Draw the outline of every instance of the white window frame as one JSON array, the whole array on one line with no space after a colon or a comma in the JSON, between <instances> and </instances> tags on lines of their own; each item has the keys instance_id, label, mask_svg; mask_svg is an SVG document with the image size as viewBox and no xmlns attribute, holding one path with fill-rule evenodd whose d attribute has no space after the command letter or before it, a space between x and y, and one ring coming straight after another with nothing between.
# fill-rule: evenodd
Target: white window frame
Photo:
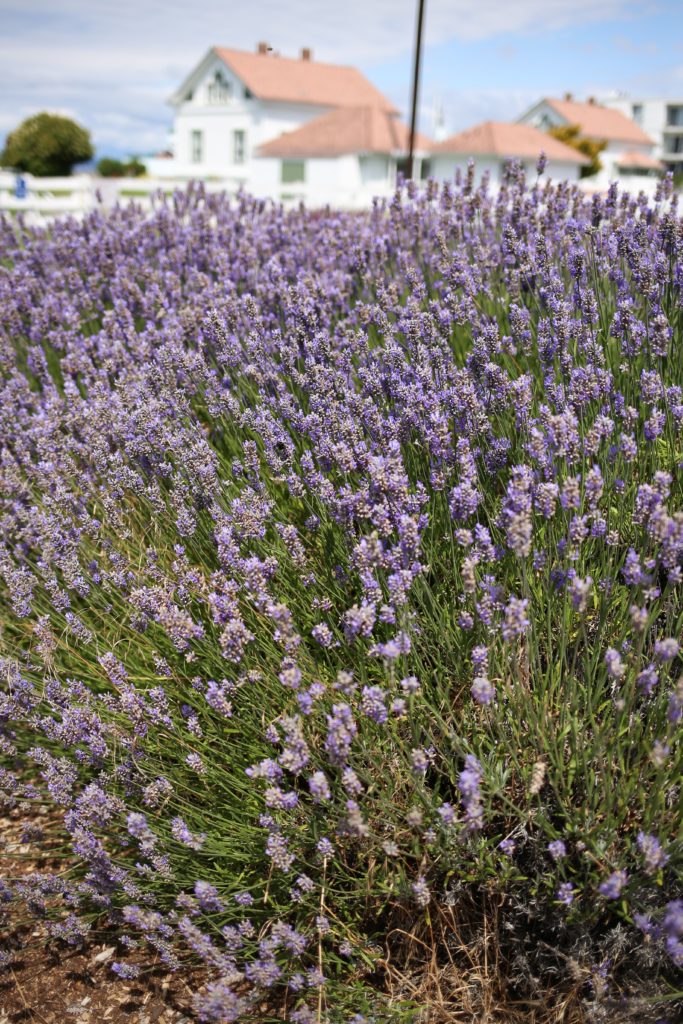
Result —
<instances>
[{"instance_id":1,"label":"white window frame","mask_svg":"<svg viewBox=\"0 0 683 1024\"><path fill-rule=\"evenodd\" d=\"M190 162L194 164L200 164L203 162L204 150L204 132L200 129L192 129L190 133Z\"/></svg>"},{"instance_id":2,"label":"white window frame","mask_svg":"<svg viewBox=\"0 0 683 1024\"><path fill-rule=\"evenodd\" d=\"M214 73L212 81L208 83L207 92L207 99L209 104L214 105L221 105L229 102L232 97L233 91L232 84L225 76L221 70L217 69Z\"/></svg>"},{"instance_id":3,"label":"white window frame","mask_svg":"<svg viewBox=\"0 0 683 1024\"><path fill-rule=\"evenodd\" d=\"M237 165L242 165L246 163L247 137L246 129L235 129L233 133L233 163Z\"/></svg>"},{"instance_id":4,"label":"white window frame","mask_svg":"<svg viewBox=\"0 0 683 1024\"><path fill-rule=\"evenodd\" d=\"M280 185L303 185L306 181L306 161L299 159L285 158L281 160L280 173ZM295 167L298 172L300 168L300 177L298 173L290 177Z\"/></svg>"}]
</instances>

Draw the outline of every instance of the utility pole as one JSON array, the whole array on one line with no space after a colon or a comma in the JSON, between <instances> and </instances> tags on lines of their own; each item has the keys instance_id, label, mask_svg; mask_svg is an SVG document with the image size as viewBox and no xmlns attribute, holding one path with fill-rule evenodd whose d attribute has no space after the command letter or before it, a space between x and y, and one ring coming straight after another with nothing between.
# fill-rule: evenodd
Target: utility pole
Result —
<instances>
[{"instance_id":1,"label":"utility pole","mask_svg":"<svg viewBox=\"0 0 683 1024\"><path fill-rule=\"evenodd\" d=\"M412 99L407 176L408 180L414 177L414 155L418 100L419 80L421 60L422 38L424 15L425 0L418 0L417 20L413 72Z\"/></svg>"}]
</instances>

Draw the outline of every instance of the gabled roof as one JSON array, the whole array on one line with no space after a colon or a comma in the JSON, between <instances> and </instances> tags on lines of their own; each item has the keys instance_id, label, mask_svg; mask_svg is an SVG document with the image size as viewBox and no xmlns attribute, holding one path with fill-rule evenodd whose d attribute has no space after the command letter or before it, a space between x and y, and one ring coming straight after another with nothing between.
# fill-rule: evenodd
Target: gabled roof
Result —
<instances>
[{"instance_id":1,"label":"gabled roof","mask_svg":"<svg viewBox=\"0 0 683 1024\"><path fill-rule=\"evenodd\" d=\"M378 153L383 154L406 153L409 145L409 128L389 112L374 105L333 110L318 117L297 129L283 134L261 146L258 153L262 156L281 157L330 157L353 153ZM415 145L416 150L429 152L433 146L426 137L416 134Z\"/></svg>"},{"instance_id":2,"label":"gabled roof","mask_svg":"<svg viewBox=\"0 0 683 1024\"><path fill-rule=\"evenodd\" d=\"M433 146L432 151L435 154L489 155L504 158L537 159L543 151L549 160L582 165L588 164L588 160L583 154L535 128L530 125L502 122L486 121L451 137Z\"/></svg>"},{"instance_id":3,"label":"gabled roof","mask_svg":"<svg viewBox=\"0 0 683 1024\"><path fill-rule=\"evenodd\" d=\"M543 102L552 108L566 123L578 125L582 135L599 140L638 143L648 145L654 145L654 140L649 136L631 119L619 111L593 102L579 102L572 100L560 100L546 97Z\"/></svg>"},{"instance_id":4,"label":"gabled roof","mask_svg":"<svg viewBox=\"0 0 683 1024\"><path fill-rule=\"evenodd\" d=\"M619 167L626 169L650 170L661 171L665 170L665 165L660 161L651 155L635 151L628 151L621 155L618 160Z\"/></svg>"},{"instance_id":5,"label":"gabled roof","mask_svg":"<svg viewBox=\"0 0 683 1024\"><path fill-rule=\"evenodd\" d=\"M292 59L269 54L253 53L215 46L212 52L227 65L258 99L310 104L326 107L348 107L375 106L386 111L396 112L393 105L360 71L352 67L318 62L311 59Z\"/></svg>"}]
</instances>

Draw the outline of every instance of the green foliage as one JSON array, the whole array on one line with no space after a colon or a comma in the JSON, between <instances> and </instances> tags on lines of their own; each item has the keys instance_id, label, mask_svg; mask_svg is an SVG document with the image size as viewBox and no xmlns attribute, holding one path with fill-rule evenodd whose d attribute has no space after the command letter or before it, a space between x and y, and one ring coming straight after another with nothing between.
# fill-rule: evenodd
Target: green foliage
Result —
<instances>
[{"instance_id":1,"label":"green foliage","mask_svg":"<svg viewBox=\"0 0 683 1024\"><path fill-rule=\"evenodd\" d=\"M145 166L137 157L133 157L126 161L115 158L105 156L100 159L96 166L97 173L103 177L138 177L143 176L146 172Z\"/></svg>"},{"instance_id":2,"label":"green foliage","mask_svg":"<svg viewBox=\"0 0 683 1024\"><path fill-rule=\"evenodd\" d=\"M603 165L599 158L599 154L606 149L607 142L581 137L579 125L565 125L550 128L547 133L562 143L575 149L590 160L589 164L582 167L580 173L581 178L593 176L601 170Z\"/></svg>"},{"instance_id":3,"label":"green foliage","mask_svg":"<svg viewBox=\"0 0 683 1024\"><path fill-rule=\"evenodd\" d=\"M131 220L120 211L78 245L58 234L46 257L59 268L72 251L84 283L62 280L57 325L74 287L73 336L45 332L42 307L10 334L25 405L58 393L51 437L65 437L58 487L45 493L46 462L32 449L4 485L21 519L25 548L14 547L35 573L30 616L13 611L3 593L0 646L13 692L36 694L36 708L18 701L11 757L29 763L37 740L60 756L65 733L82 784L95 780L133 816L146 815L154 851L165 851L169 872L143 870L135 880L154 912L175 915L198 881L214 887L225 904L201 922L216 941L243 921L235 896L247 891L259 936L275 921L289 921L311 938L308 955L325 970L316 1020L344 1024L360 1011L379 1024L424 1020L420 1007L442 1005L412 985L393 986L390 970L403 963L408 981L421 949L438 973L437 953L473 972L476 946L460 936L490 898L507 943L518 937L520 957L551 942L589 979L603 935L625 961L626 929L609 923L678 896L681 882L680 789L679 661L658 659L658 684L645 694L640 674L657 639L683 637L678 573L658 576L662 542L681 522L681 323L674 265L656 298L639 288L640 267L663 251L661 237L643 217L628 228L624 208L593 231L588 201L563 186L514 196L495 224L481 192L462 216L397 202L366 225L388 245L370 248L343 290L315 272L319 256L337 269L364 221L308 213L256 215L247 200L233 222L214 198L190 213L179 192L153 219ZM387 518L395 493L422 519L420 571L391 619L349 640L345 617L364 600L357 564L372 560L379 605L401 581L384 555L393 540L392 521L368 522L371 499ZM528 551L514 537L520 520L505 518L516 470L532 462L559 485L552 510L530 506ZM285 724L297 721L309 749L305 775L287 769L281 784L297 803L278 807L280 791L246 772L281 753ZM457 473L466 470L470 429L478 490L477 524L491 530L491 551L476 537L474 515L453 512L451 485L434 452L462 451ZM349 752L361 819L349 817L349 783L325 746L339 702L356 714ZM137 855L121 819L97 824L117 871L126 872ZM282 261L302 260L291 287L270 288L264 230L273 230ZM260 816L265 809L296 862L291 873L270 863ZM228 657L220 604L227 595L250 640L238 657ZM92 766L75 725L96 717L112 747ZM429 319L456 279L475 317ZM48 554L60 543L58 578L44 572L39 527L23 528L23 516L39 505ZM99 361L113 307L128 316L119 354ZM657 836L667 853L657 872L642 872L638 835ZM630 902L605 902L598 885L627 865ZM660 325L640 347L615 332L625 307L636 323ZM667 493L671 516L661 504L653 529L639 511L652 480ZM527 629L505 636L502 609L512 594L526 607ZM416 382L430 402L447 394L455 417L419 416ZM385 428L387 457L356 461L342 451L348 435L364 455ZM656 437L642 389L656 385L668 404ZM483 648L495 700L472 699ZM411 647L382 658L373 643L390 641L397 629L410 634ZM283 652L295 651L302 687L282 686ZM163 332L175 302L187 332L176 347ZM117 701L121 682L103 668L110 657L125 667L130 707ZM536 236L538 246L503 260L501 245ZM546 300L562 334L556 361L549 344ZM330 797L313 800L309 780L319 771L329 779ZM378 689L392 714L373 717L364 701ZM622 570L633 548L645 567L632 585ZM230 707L207 700L208 681L226 687ZM194 848L173 834L176 815L201 842ZM371 985L385 976L392 1004L386 1011ZM162 777L169 787L157 806L145 794ZM351 530L341 502L352 496L360 510ZM311 294L330 317L309 324ZM236 296L220 314L204 315L224 300L227 281ZM619 433L622 415L633 432L633 454ZM540 282L523 270L520 257L536 259ZM186 645L176 638L189 622L201 627ZM605 666L609 650L624 657L618 674ZM314 639L322 618L330 626L331 644ZM54 599L62 576L70 591L68 606ZM19 594L30 575L6 569ZM483 325L497 328L488 349L477 334ZM128 890L111 893L114 909L129 905ZM615 231L634 239L611 256ZM485 272L466 278L461 268L476 259ZM116 252L116 281L101 258ZM589 489L596 465L602 467L599 491ZM568 849L556 859L548 850L561 839ZM433 895L416 906L421 881ZM413 755L430 752L424 772ZM243 956L257 955L248 933ZM464 803L475 787L474 814ZM557 894L571 883L569 904Z\"/></svg>"},{"instance_id":4,"label":"green foliage","mask_svg":"<svg viewBox=\"0 0 683 1024\"><path fill-rule=\"evenodd\" d=\"M136 156L132 156L127 162L125 166L127 176L134 177L140 177L146 175L146 167Z\"/></svg>"},{"instance_id":5,"label":"green foliage","mask_svg":"<svg viewBox=\"0 0 683 1024\"><path fill-rule=\"evenodd\" d=\"M123 177L125 174L125 167L124 162L116 158L108 157L103 157L98 162L96 166L97 173L103 177Z\"/></svg>"},{"instance_id":6,"label":"green foliage","mask_svg":"<svg viewBox=\"0 0 683 1024\"><path fill-rule=\"evenodd\" d=\"M70 176L74 165L90 160L94 154L89 132L71 119L43 112L25 119L7 138L5 148L0 158L0 165L40 176Z\"/></svg>"}]
</instances>

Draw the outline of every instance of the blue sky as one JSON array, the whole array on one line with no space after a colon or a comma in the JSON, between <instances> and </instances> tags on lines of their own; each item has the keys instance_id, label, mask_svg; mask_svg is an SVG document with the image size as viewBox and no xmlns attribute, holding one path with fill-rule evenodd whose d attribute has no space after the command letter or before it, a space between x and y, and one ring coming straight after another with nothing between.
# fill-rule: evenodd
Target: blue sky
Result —
<instances>
[{"instance_id":1,"label":"blue sky","mask_svg":"<svg viewBox=\"0 0 683 1024\"><path fill-rule=\"evenodd\" d=\"M262 38L284 55L296 55L301 46L312 45L316 58L358 65L404 112L408 105L416 0L250 0L205 0L195 5L177 0L0 0L0 138L27 115L46 108L73 115L91 130L99 154L148 153L165 147L172 112L164 101L213 43L250 49ZM619 90L632 94L683 97L683 0L426 0L427 15L420 127L430 133L436 108L442 108L448 131L457 131L486 118L511 120L540 96L573 92L576 98Z\"/></svg>"},{"instance_id":2,"label":"blue sky","mask_svg":"<svg viewBox=\"0 0 683 1024\"><path fill-rule=\"evenodd\" d=\"M422 108L426 129L435 106L443 105L448 130L456 131L482 119L512 119L543 94L560 96L569 90L578 98L605 95L619 90L631 94L683 96L683 0L663 0L659 3L618 6L622 9L600 15L598 3L594 18L577 16L558 27L526 26L518 30L491 32L479 38L451 39L433 43L426 49L422 93ZM406 61L398 57L369 69L378 85L397 98L405 94Z\"/></svg>"}]
</instances>

